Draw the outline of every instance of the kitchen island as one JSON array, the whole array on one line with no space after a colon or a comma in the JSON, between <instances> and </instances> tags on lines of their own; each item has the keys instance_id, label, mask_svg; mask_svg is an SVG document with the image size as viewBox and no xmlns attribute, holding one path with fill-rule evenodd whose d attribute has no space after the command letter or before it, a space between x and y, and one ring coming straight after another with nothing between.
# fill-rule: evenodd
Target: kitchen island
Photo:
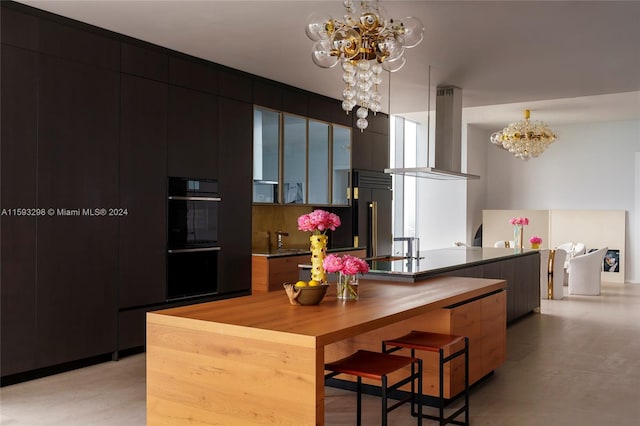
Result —
<instances>
[{"instance_id":1,"label":"kitchen island","mask_svg":"<svg viewBox=\"0 0 640 426\"><path fill-rule=\"evenodd\" d=\"M537 250L505 248L465 247L452 247L448 248L421 251L418 259L408 259L397 256L387 256L368 259L370 270L364 277L368 279L410 283L418 282L438 276L458 276L507 280L507 322L512 322L530 313L540 306L540 256ZM311 265L301 263L299 277L304 280L309 278Z\"/></svg>"},{"instance_id":2,"label":"kitchen island","mask_svg":"<svg viewBox=\"0 0 640 426\"><path fill-rule=\"evenodd\" d=\"M430 330L426 316L468 305L469 310L462 313L463 329L482 331L493 340L471 342L477 350L478 365L497 366L504 362L506 334L504 291L506 284L503 280L481 279L462 277L440 277L416 283L390 283L382 281L362 280L359 301L347 303L336 301L334 285L321 304L314 306L290 305L284 291L273 292L147 313L147 425L193 425L216 424L232 425L269 424L294 425L324 425L324 364L352 350L358 340L367 335L385 338L412 328ZM380 341L366 342L379 348ZM483 307L490 315L482 316Z\"/></svg>"}]
</instances>

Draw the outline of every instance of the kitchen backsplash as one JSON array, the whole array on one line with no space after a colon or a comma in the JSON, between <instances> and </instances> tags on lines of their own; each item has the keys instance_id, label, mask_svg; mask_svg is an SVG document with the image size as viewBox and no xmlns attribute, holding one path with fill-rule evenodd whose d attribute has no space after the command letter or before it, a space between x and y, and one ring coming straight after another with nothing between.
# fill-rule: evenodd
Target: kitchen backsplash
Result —
<instances>
[{"instance_id":1,"label":"kitchen backsplash","mask_svg":"<svg viewBox=\"0 0 640 426\"><path fill-rule=\"evenodd\" d=\"M300 215L308 213L312 211L312 207L308 206L300 206L258 205L254 205L252 209L252 249L259 250L277 249L277 236L275 232L280 231L290 234L283 237L284 248L308 248L310 233L297 230L297 220Z\"/></svg>"}]
</instances>

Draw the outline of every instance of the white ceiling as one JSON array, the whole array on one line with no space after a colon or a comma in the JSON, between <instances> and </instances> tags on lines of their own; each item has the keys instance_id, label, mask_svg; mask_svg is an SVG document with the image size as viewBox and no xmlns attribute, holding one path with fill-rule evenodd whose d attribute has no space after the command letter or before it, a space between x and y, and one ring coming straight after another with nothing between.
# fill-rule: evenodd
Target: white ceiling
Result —
<instances>
[{"instance_id":1,"label":"white ceiling","mask_svg":"<svg viewBox=\"0 0 640 426\"><path fill-rule=\"evenodd\" d=\"M391 17L416 16L425 24L425 39L420 45L406 51L407 65L399 72L391 74L390 104L386 104L389 91L386 78L383 89L385 110L395 114L413 113L427 110L428 70L431 65L431 86L454 85L462 88L466 120L488 128L500 128L509 122L520 119L522 108L532 109L532 119L545 120L549 125L596 120L640 120L640 1L385 1L381 2ZM342 16L342 0L307 1L303 0L280 1L102 0L20 0L26 4L241 70L338 99L343 88L339 69L320 69L312 63L310 53L313 42L304 35L304 23L313 11ZM432 110L435 105L432 89Z\"/></svg>"}]
</instances>

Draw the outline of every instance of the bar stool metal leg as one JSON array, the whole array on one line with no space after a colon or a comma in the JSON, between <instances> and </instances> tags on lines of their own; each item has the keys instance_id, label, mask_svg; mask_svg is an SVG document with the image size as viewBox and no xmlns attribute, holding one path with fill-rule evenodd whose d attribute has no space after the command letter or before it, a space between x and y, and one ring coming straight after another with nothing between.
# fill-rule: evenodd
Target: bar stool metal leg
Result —
<instances>
[{"instance_id":1,"label":"bar stool metal leg","mask_svg":"<svg viewBox=\"0 0 640 426\"><path fill-rule=\"evenodd\" d=\"M340 374L355 375L357 379L356 385L357 397L357 425L362 426L362 378L379 380L381 384L381 403L382 425L387 425L387 414L404 404L410 402L412 413L414 404L418 403L418 411L417 422L418 426L422 426L422 405L420 400L422 395L422 360L417 358L386 354L382 353L363 350L359 350L355 354L334 362L325 365L325 369L330 371L324 378L330 378ZM412 393L409 397L405 397L390 405L388 399L392 392L396 391L411 382ZM388 374L406 368L410 368L411 374L390 385L388 381ZM419 382L415 393L415 381Z\"/></svg>"},{"instance_id":2,"label":"bar stool metal leg","mask_svg":"<svg viewBox=\"0 0 640 426\"><path fill-rule=\"evenodd\" d=\"M420 350L438 353L438 383L439 387L437 407L438 416L423 414L421 409L419 416L437 421L440 426L448 424L469 425L469 337L457 336L417 331L413 331L408 334L396 339L382 341L382 353L389 353L397 351L403 348L410 349L411 357L415 357L415 351ZM445 418L444 373L444 365L462 355L464 356L464 406L459 408ZM460 342L464 342L464 347L445 356L444 349ZM463 413L465 417L464 421L454 420ZM412 403L412 415L417 416ZM419 398L419 408L423 407ZM459 393L455 399L462 398ZM412 394L414 389L412 386Z\"/></svg>"}]
</instances>

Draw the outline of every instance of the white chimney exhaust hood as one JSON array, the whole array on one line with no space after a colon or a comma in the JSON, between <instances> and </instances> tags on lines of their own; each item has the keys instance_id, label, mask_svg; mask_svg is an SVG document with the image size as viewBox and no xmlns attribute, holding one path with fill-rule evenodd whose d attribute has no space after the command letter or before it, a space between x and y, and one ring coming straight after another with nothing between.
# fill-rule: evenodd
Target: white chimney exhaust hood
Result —
<instances>
[{"instance_id":1,"label":"white chimney exhaust hood","mask_svg":"<svg viewBox=\"0 0 640 426\"><path fill-rule=\"evenodd\" d=\"M461 143L462 121L462 89L454 86L437 87L436 106L435 148L433 153L434 167L424 166L425 167L395 168L385 169L385 173L441 180L479 179L480 176L461 172Z\"/></svg>"}]
</instances>

